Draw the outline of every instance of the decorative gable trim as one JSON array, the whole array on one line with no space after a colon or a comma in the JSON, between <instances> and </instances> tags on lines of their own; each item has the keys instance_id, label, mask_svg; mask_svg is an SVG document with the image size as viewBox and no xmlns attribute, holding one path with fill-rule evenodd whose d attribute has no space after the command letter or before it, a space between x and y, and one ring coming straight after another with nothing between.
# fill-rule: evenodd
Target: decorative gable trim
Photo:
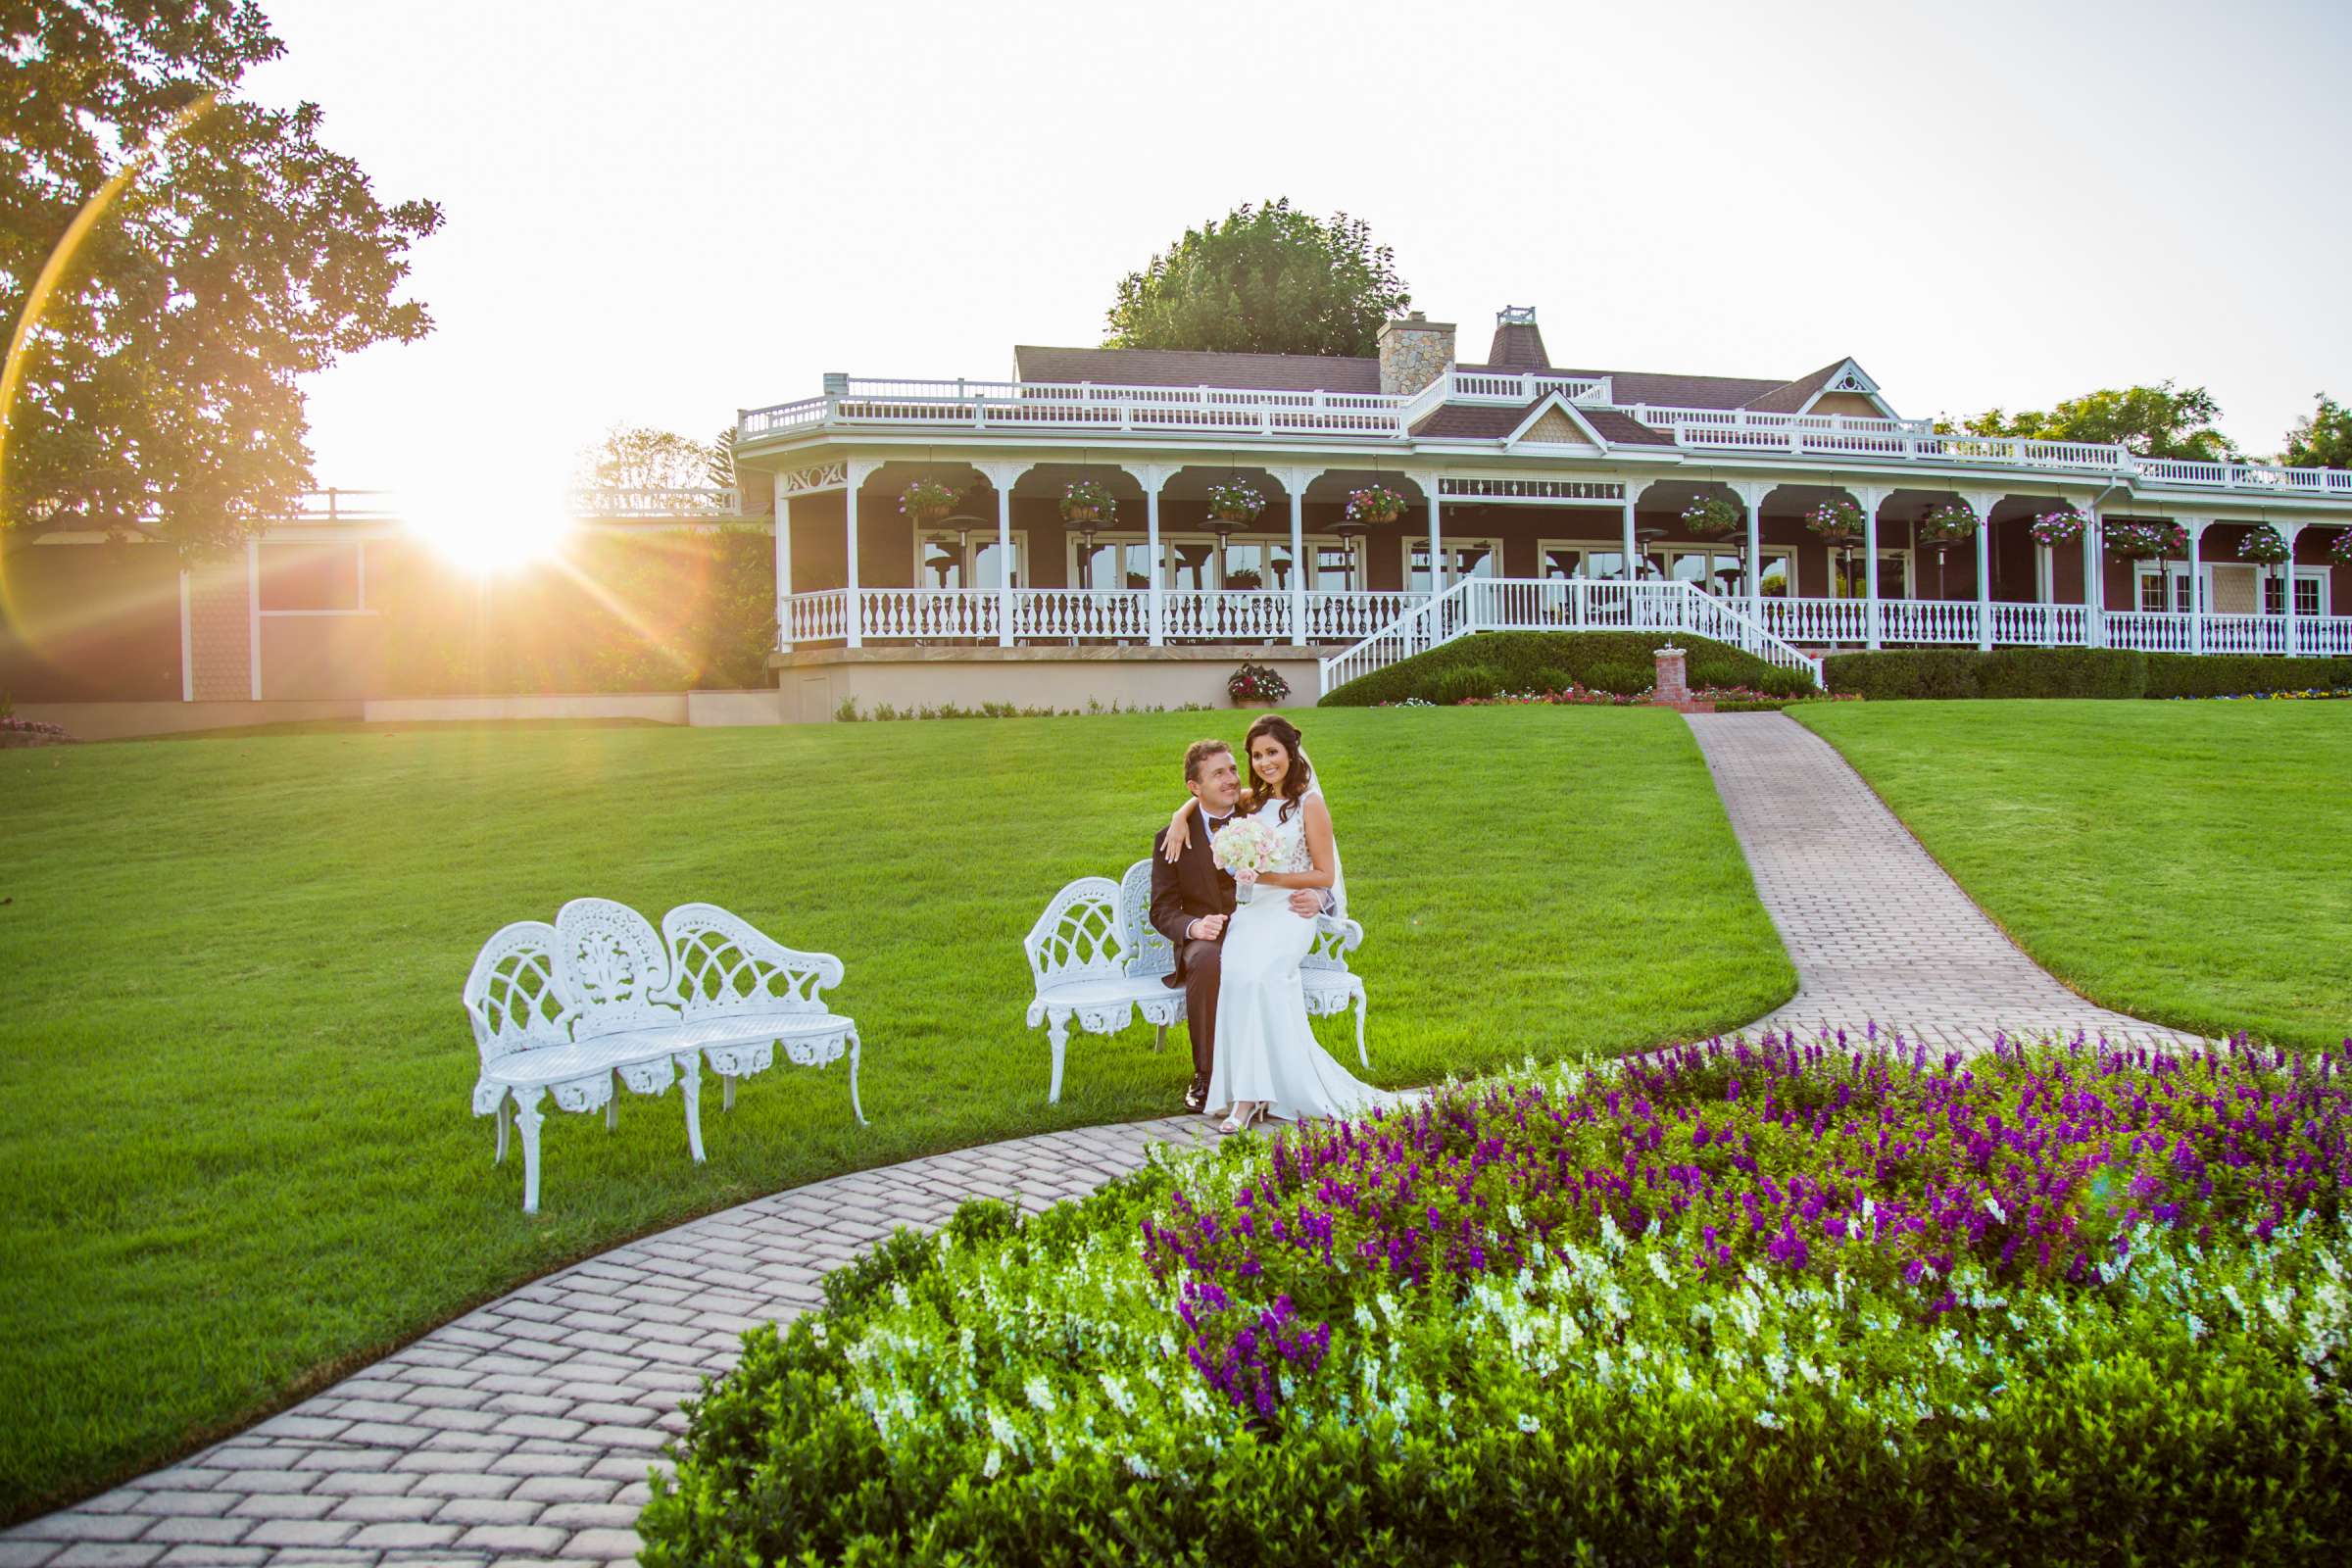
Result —
<instances>
[{"instance_id":1,"label":"decorative gable trim","mask_svg":"<svg viewBox=\"0 0 2352 1568\"><path fill-rule=\"evenodd\" d=\"M1556 391L1535 405L1502 443L1507 450L1524 442L1550 445L1585 445L1604 451L1608 444L1576 407Z\"/></svg>"},{"instance_id":2,"label":"decorative gable trim","mask_svg":"<svg viewBox=\"0 0 2352 1568\"><path fill-rule=\"evenodd\" d=\"M1890 419L1899 417L1881 396L1879 384L1849 357L1840 364L1805 401L1798 414L1810 413L1822 397L1834 394L1859 395L1869 400L1879 411L1882 416Z\"/></svg>"}]
</instances>

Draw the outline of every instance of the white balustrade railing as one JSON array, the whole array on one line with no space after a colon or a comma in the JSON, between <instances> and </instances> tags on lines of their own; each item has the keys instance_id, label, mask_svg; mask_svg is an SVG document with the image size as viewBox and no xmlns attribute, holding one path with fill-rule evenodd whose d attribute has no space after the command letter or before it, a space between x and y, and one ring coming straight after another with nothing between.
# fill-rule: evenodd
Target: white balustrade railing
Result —
<instances>
[{"instance_id":1,"label":"white balustrade railing","mask_svg":"<svg viewBox=\"0 0 2352 1568\"><path fill-rule=\"evenodd\" d=\"M1150 635L1148 591L1124 588L1081 590L1014 589L1014 637L1120 639L1143 639Z\"/></svg>"},{"instance_id":2,"label":"white balustrade railing","mask_svg":"<svg viewBox=\"0 0 2352 1568\"><path fill-rule=\"evenodd\" d=\"M1867 638L1865 601L1854 599L1797 598L1767 598L1761 601L1764 625L1776 635L1793 643L1817 645L1859 644Z\"/></svg>"},{"instance_id":3,"label":"white balustrade railing","mask_svg":"<svg viewBox=\"0 0 2352 1568\"><path fill-rule=\"evenodd\" d=\"M1280 590L1168 590L1163 593L1164 636L1169 639L1236 641L1287 639L1291 632L1292 595Z\"/></svg>"},{"instance_id":4,"label":"white balustrade railing","mask_svg":"<svg viewBox=\"0 0 2352 1568\"><path fill-rule=\"evenodd\" d=\"M998 632L1001 600L994 592L924 588L861 588L859 592L862 635L874 639L994 639Z\"/></svg>"},{"instance_id":5,"label":"white balustrade railing","mask_svg":"<svg viewBox=\"0 0 2352 1568\"><path fill-rule=\"evenodd\" d=\"M2085 646L2086 613L2083 606L1995 601L1991 606L1993 622L1992 639L1996 646Z\"/></svg>"},{"instance_id":6,"label":"white balustrade railing","mask_svg":"<svg viewBox=\"0 0 2352 1568\"><path fill-rule=\"evenodd\" d=\"M2202 631L2202 651L2215 654L2277 654L2284 651L2284 629L2282 617L2270 615L2209 613L2204 617ZM2311 623L2298 621L2298 643L2308 646Z\"/></svg>"},{"instance_id":7,"label":"white balustrade railing","mask_svg":"<svg viewBox=\"0 0 2352 1568\"><path fill-rule=\"evenodd\" d=\"M1429 597L1425 592L1359 592L1317 590L1307 593L1307 636L1318 640L1355 640L1372 634Z\"/></svg>"},{"instance_id":8,"label":"white balustrade railing","mask_svg":"<svg viewBox=\"0 0 2352 1568\"><path fill-rule=\"evenodd\" d=\"M2155 653L2187 653L2193 650L2192 618L2188 613L2161 612L2107 612L2104 616L2106 646L2117 649Z\"/></svg>"},{"instance_id":9,"label":"white balustrade railing","mask_svg":"<svg viewBox=\"0 0 2352 1568\"><path fill-rule=\"evenodd\" d=\"M2142 458L2118 445L1937 433L1928 420L1644 405L1615 406L1609 377L1453 370L1443 373L1415 395L1229 388L889 378L840 378L824 395L743 412L737 428L744 439L783 435L828 426L1201 433L1242 436L1339 436L1402 441L1424 416L1446 403L1521 407L1557 392L1574 403L1625 413L1690 450L1772 456L1981 466L2070 475L2111 475L2160 487L2207 488L2263 495L2352 500L2352 470Z\"/></svg>"},{"instance_id":10,"label":"white balustrade railing","mask_svg":"<svg viewBox=\"0 0 2352 1568\"><path fill-rule=\"evenodd\" d=\"M787 647L799 643L840 640L848 636L850 596L846 590L826 590L793 594L781 602L779 614L780 640Z\"/></svg>"},{"instance_id":11,"label":"white balustrade railing","mask_svg":"<svg viewBox=\"0 0 2352 1568\"><path fill-rule=\"evenodd\" d=\"M1881 640L1918 644L1959 644L1974 646L1979 642L1977 607L1974 601L1931 600L1881 600Z\"/></svg>"}]
</instances>

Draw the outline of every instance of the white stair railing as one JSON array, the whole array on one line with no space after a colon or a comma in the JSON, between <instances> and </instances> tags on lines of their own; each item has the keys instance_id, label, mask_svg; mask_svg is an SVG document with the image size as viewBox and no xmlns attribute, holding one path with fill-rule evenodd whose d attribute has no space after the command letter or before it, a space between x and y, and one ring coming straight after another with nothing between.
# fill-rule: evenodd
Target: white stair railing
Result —
<instances>
[{"instance_id":1,"label":"white stair railing","mask_svg":"<svg viewBox=\"0 0 2352 1568\"><path fill-rule=\"evenodd\" d=\"M1474 578L1461 581L1336 656L1320 662L1321 691L1327 694L1342 684L1474 632L1517 630L1549 631L1639 630L1688 633L1736 647L1780 667L1801 671L1818 686L1822 679L1821 663L1745 614L1739 602L1718 599L1686 582L1627 582L1615 580L1546 581Z\"/></svg>"}]
</instances>

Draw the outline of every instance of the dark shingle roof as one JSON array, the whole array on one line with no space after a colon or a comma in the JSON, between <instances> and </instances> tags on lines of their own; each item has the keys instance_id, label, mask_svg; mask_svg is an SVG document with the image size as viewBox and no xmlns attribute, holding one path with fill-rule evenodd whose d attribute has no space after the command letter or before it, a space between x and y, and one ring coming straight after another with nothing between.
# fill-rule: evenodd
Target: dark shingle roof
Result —
<instances>
[{"instance_id":1,"label":"dark shingle roof","mask_svg":"<svg viewBox=\"0 0 2352 1568\"><path fill-rule=\"evenodd\" d=\"M1089 382L1107 385L1199 386L1258 390L1379 393L1379 366L1376 358L1335 357L1158 350L1077 348L1020 345L1015 347L1017 379L1030 382Z\"/></svg>"},{"instance_id":2,"label":"dark shingle roof","mask_svg":"<svg viewBox=\"0 0 2352 1568\"><path fill-rule=\"evenodd\" d=\"M1818 393L1847 361L1843 358L1814 372L1757 397L1740 406L1756 412L1789 414L1799 413L1814 394Z\"/></svg>"},{"instance_id":3,"label":"dark shingle roof","mask_svg":"<svg viewBox=\"0 0 2352 1568\"><path fill-rule=\"evenodd\" d=\"M1413 434L1419 438L1501 440L1513 433L1545 399L1540 399L1519 407L1480 406L1441 406L1414 427ZM1672 436L1642 425L1629 416L1604 410L1577 407L1575 412L1608 444L1672 446Z\"/></svg>"}]
</instances>

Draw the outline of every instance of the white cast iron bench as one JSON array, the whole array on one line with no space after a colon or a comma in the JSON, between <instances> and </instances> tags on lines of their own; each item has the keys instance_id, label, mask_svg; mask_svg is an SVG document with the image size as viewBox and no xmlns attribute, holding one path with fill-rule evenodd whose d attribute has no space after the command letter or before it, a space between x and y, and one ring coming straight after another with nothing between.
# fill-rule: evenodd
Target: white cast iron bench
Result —
<instances>
[{"instance_id":1,"label":"white cast iron bench","mask_svg":"<svg viewBox=\"0 0 2352 1568\"><path fill-rule=\"evenodd\" d=\"M608 1129L616 1126L615 1080L637 1094L659 1095L679 1081L692 1159L704 1160L699 1112L702 1066L707 1062L723 1079L723 1108L732 1108L736 1080L767 1070L780 1044L793 1061L821 1067L847 1053L853 1112L865 1124L856 1086L860 1045L853 1019L828 1012L819 993L841 981L845 968L836 956L788 949L715 905L688 904L668 911L659 935L638 911L612 901L580 898L564 906L555 925L526 920L502 928L480 950L462 996L481 1058L473 1113L498 1115L497 1161L507 1153L509 1114L520 1131L524 1163L524 1212L538 1211L540 1101L551 1093L558 1109L579 1112L605 1109Z\"/></svg>"},{"instance_id":2,"label":"white cast iron bench","mask_svg":"<svg viewBox=\"0 0 2352 1568\"><path fill-rule=\"evenodd\" d=\"M1027 1012L1027 1027L1047 1025L1053 1053L1049 1103L1059 1101L1069 1024L1108 1037L1130 1027L1136 1012L1158 1029L1154 1050L1164 1049L1167 1028L1186 1019L1185 993L1162 982L1175 968L1174 947L1149 920L1152 864L1148 858L1132 864L1118 883L1104 877L1084 877L1068 884L1055 895L1022 942L1036 985ZM1362 943L1363 929L1355 920L1317 915L1317 934L1299 968L1309 1016L1325 1016L1354 1009L1359 1061L1369 1068L1363 1035L1368 999L1363 980L1348 969L1347 956Z\"/></svg>"}]
</instances>

